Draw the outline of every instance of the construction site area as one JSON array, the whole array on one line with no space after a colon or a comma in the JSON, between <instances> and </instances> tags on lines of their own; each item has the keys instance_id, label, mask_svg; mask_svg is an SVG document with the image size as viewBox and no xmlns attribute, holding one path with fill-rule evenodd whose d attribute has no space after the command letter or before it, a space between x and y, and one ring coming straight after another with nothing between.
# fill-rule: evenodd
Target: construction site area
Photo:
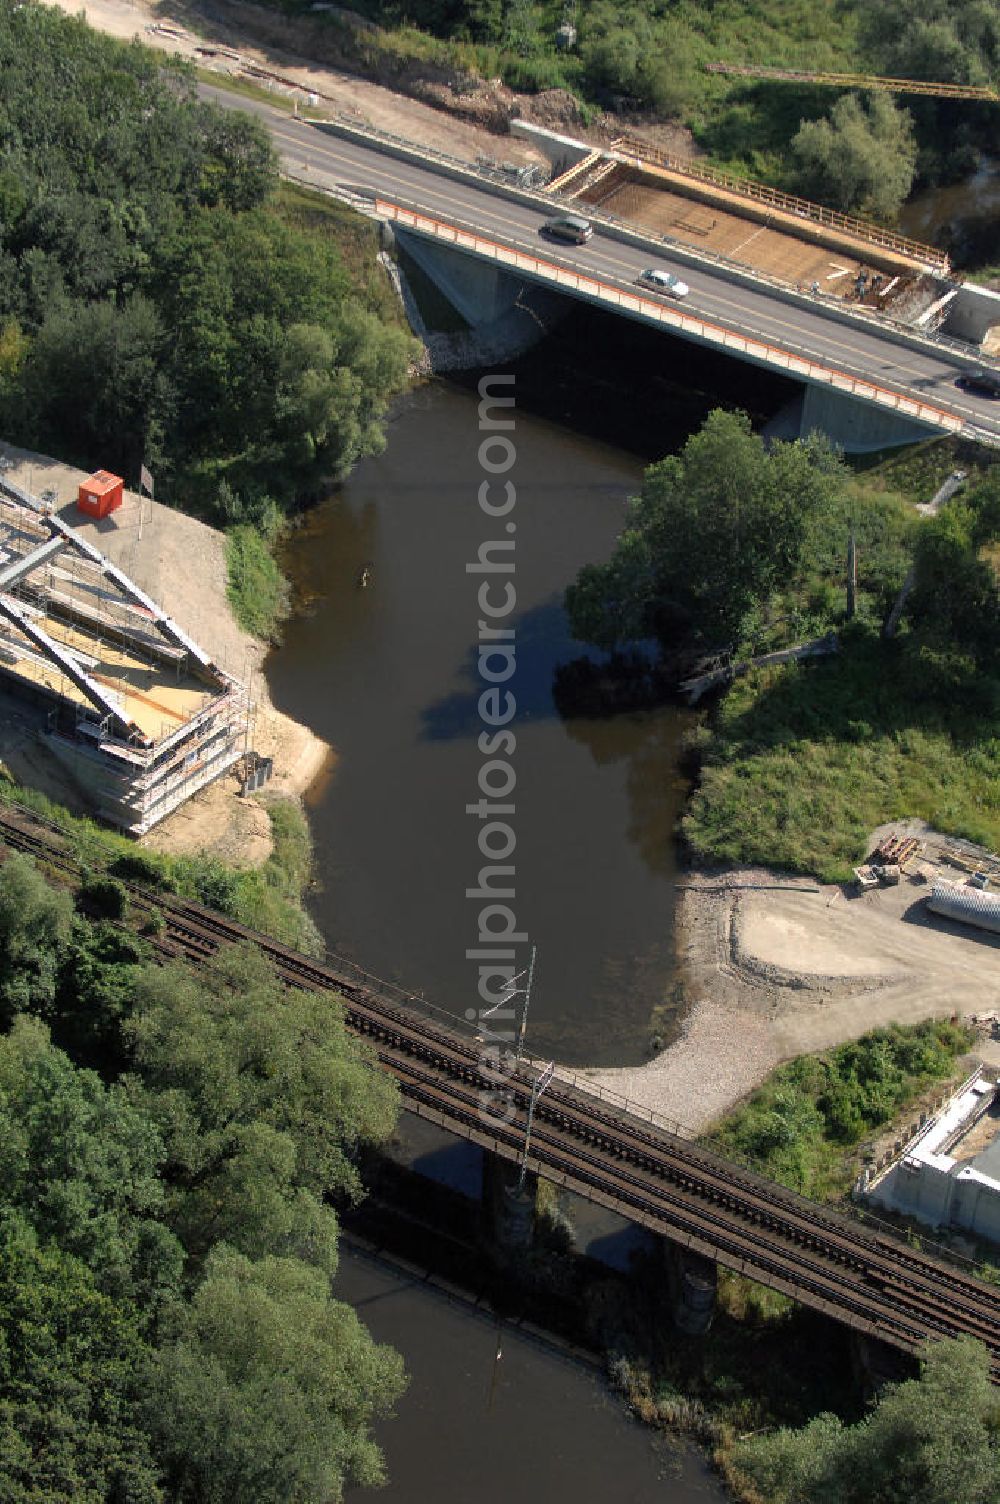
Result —
<instances>
[{"instance_id":1,"label":"construction site area","mask_svg":"<svg viewBox=\"0 0 1000 1504\"><path fill-rule=\"evenodd\" d=\"M890 1023L913 1024L934 1017L974 1019L979 1035L975 1051L989 1069L1000 1069L1000 935L990 922L990 898L1000 911L1000 857L912 820L885 826L871 836L864 872L877 868L875 883L835 885L757 868L691 875L683 882L676 924L677 957L688 1007L680 1038L645 1066L586 1072L586 1078L700 1131L755 1089L781 1061L830 1048Z\"/></svg>"},{"instance_id":2,"label":"construction site area","mask_svg":"<svg viewBox=\"0 0 1000 1504\"><path fill-rule=\"evenodd\" d=\"M128 835L142 835L241 759L249 761L249 706L245 685L213 661L158 604L53 509L50 499L38 498L0 472L0 683L21 705L35 708L46 747L63 764L98 816ZM79 506L84 516L102 516L102 498L110 497L109 510L121 501L121 482L101 472L80 488Z\"/></svg>"},{"instance_id":3,"label":"construction site area","mask_svg":"<svg viewBox=\"0 0 1000 1504\"><path fill-rule=\"evenodd\" d=\"M550 182L549 190L674 242L751 268L759 274L800 290L884 312L919 327L933 328L944 318L954 291L947 279L950 264L942 251L875 225L752 181L738 179L697 161L675 158L644 142L623 135L609 148L595 148Z\"/></svg>"}]
</instances>

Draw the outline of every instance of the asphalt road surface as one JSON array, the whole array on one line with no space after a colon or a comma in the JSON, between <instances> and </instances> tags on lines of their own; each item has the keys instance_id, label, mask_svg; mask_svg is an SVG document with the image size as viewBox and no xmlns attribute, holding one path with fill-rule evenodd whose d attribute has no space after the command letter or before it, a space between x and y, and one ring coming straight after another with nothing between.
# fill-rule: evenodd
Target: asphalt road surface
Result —
<instances>
[{"instance_id":1,"label":"asphalt road surface","mask_svg":"<svg viewBox=\"0 0 1000 1504\"><path fill-rule=\"evenodd\" d=\"M333 136L269 106L204 84L199 92L222 106L240 108L257 116L269 129L285 171L322 187L344 186L386 197L577 271L628 288L650 264L677 273L690 287L684 310L865 380L937 406L971 424L1000 446L1000 400L974 396L956 387L956 374L977 362L977 351L970 345L968 358L949 348L910 349L865 326L854 327L824 313L820 302L801 305L779 301L763 289L740 285L713 271L690 265L657 250L630 246L603 234L597 225L593 239L582 247L558 245L543 238L538 230L551 210L529 206L491 193L488 187L452 179L429 168L394 158L373 147Z\"/></svg>"}]
</instances>

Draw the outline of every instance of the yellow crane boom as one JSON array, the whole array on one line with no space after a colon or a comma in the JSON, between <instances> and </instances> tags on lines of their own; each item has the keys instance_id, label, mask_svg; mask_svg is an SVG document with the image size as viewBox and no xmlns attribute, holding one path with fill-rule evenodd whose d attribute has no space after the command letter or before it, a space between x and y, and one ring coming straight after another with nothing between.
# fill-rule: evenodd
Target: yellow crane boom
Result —
<instances>
[{"instance_id":1,"label":"yellow crane boom","mask_svg":"<svg viewBox=\"0 0 1000 1504\"><path fill-rule=\"evenodd\" d=\"M1000 93L993 87L888 78L861 74L813 72L749 64L712 62L705 64L706 70L714 73L761 79L778 82L791 82L822 86L876 90L895 93L926 95L945 98L967 99L994 102L1000 101Z\"/></svg>"}]
</instances>

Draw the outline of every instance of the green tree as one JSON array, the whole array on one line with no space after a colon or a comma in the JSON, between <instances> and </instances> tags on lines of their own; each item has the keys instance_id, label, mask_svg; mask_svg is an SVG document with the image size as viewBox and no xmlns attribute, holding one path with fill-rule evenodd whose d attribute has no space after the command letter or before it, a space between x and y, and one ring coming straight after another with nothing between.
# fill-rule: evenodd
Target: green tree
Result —
<instances>
[{"instance_id":1,"label":"green tree","mask_svg":"<svg viewBox=\"0 0 1000 1504\"><path fill-rule=\"evenodd\" d=\"M954 501L920 528L915 543L915 584L906 606L909 619L925 641L946 652L957 648L988 670L1000 664L1000 584L992 564L980 554L982 544L994 541L996 521L996 487L990 486L979 491L976 505Z\"/></svg>"},{"instance_id":2,"label":"green tree","mask_svg":"<svg viewBox=\"0 0 1000 1504\"><path fill-rule=\"evenodd\" d=\"M127 1063L121 1023L131 1014L137 970L148 960L148 950L134 934L110 922L77 921L61 971L57 997L51 1015L54 1040L77 1064L92 1067L107 1078L119 1075Z\"/></svg>"},{"instance_id":3,"label":"green tree","mask_svg":"<svg viewBox=\"0 0 1000 1504\"><path fill-rule=\"evenodd\" d=\"M139 1079L133 1084L134 1096L160 1123L166 1145L170 1218L189 1250L201 1255L222 1238L249 1253L290 1252L317 1259L330 1272L335 1260L335 1222L321 1199L332 1192L356 1198L362 1189L353 1156L360 1144L382 1140L395 1121L396 1092L388 1077L375 1068L367 1052L347 1035L337 1003L325 995L284 989L266 959L250 947L225 951L213 962L205 982L183 967L148 967L136 981L134 1016L127 1026Z\"/></svg>"},{"instance_id":4,"label":"green tree","mask_svg":"<svg viewBox=\"0 0 1000 1504\"><path fill-rule=\"evenodd\" d=\"M147 454L147 433L162 418L166 387L158 371L160 326L154 306L140 294L121 304L56 302L30 345L20 373L19 413L15 418L22 432L43 449L86 462L96 435L100 435L105 462L132 477Z\"/></svg>"},{"instance_id":5,"label":"green tree","mask_svg":"<svg viewBox=\"0 0 1000 1504\"><path fill-rule=\"evenodd\" d=\"M133 1307L101 1292L83 1261L54 1246L43 1247L23 1215L7 1210L0 1213L0 1497L8 1504L159 1504L164 1499L139 1409L148 1354Z\"/></svg>"},{"instance_id":6,"label":"green tree","mask_svg":"<svg viewBox=\"0 0 1000 1504\"><path fill-rule=\"evenodd\" d=\"M984 84L997 77L1000 66L1000 16L991 0L880 0L879 4L864 7L860 14L861 38L878 71L897 77L959 83Z\"/></svg>"},{"instance_id":7,"label":"green tree","mask_svg":"<svg viewBox=\"0 0 1000 1504\"><path fill-rule=\"evenodd\" d=\"M909 113L895 106L888 95L872 93L866 106L856 94L839 97L826 119L803 122L790 145L796 188L806 196L848 211L855 211L890 220L904 202L912 185L918 153Z\"/></svg>"},{"instance_id":8,"label":"green tree","mask_svg":"<svg viewBox=\"0 0 1000 1504\"><path fill-rule=\"evenodd\" d=\"M140 1301L150 1322L179 1281L182 1255L178 1244L159 1220L164 1206L164 1190L158 1172L163 1153L162 1139L152 1121L129 1103L122 1086L106 1087L94 1072L79 1069L50 1042L45 1026L33 1018L18 1018L8 1036L0 1040L0 1204L19 1211L43 1240L80 1259L91 1270L100 1289L115 1298Z\"/></svg>"},{"instance_id":9,"label":"green tree","mask_svg":"<svg viewBox=\"0 0 1000 1504\"><path fill-rule=\"evenodd\" d=\"M736 1444L734 1460L740 1472L774 1504L934 1504L996 1504L1000 1497L1000 1405L991 1382L987 1349L972 1339L940 1341L928 1347L920 1378L889 1387L872 1415L854 1426L844 1426L834 1415L821 1415L800 1431L784 1430Z\"/></svg>"},{"instance_id":10,"label":"green tree","mask_svg":"<svg viewBox=\"0 0 1000 1504\"><path fill-rule=\"evenodd\" d=\"M232 1500L254 1499L255 1504L338 1504L345 1481L369 1485L383 1481L382 1459L368 1432L372 1421L389 1410L403 1389L402 1361L390 1349L375 1345L350 1308L331 1299L326 1275L293 1259L266 1258L256 1263L225 1247L214 1250L189 1308L181 1314L175 1339L162 1348L154 1362L147 1420L168 1477L171 1497L181 1504L228 1504Z\"/></svg>"},{"instance_id":11,"label":"green tree","mask_svg":"<svg viewBox=\"0 0 1000 1504\"><path fill-rule=\"evenodd\" d=\"M586 567L565 597L574 635L601 648L614 648L629 640L655 639L664 644L679 634L692 641L719 645L737 643L778 586L790 583L802 561L812 516L827 506L844 481L844 468L820 438L765 447L744 415L715 410L677 456L668 458L647 469L640 496L632 502L629 522L608 565Z\"/></svg>"},{"instance_id":12,"label":"green tree","mask_svg":"<svg viewBox=\"0 0 1000 1504\"><path fill-rule=\"evenodd\" d=\"M155 467L164 489L192 510L219 517L228 497L239 513L223 520L259 521L269 497L289 506L322 476L339 473L379 446L386 401L405 384L412 341L368 312L381 298L348 271L322 216L294 218L277 196L276 158L264 128L244 115L197 101L193 69L159 59L138 45L125 46L39 4L0 7L0 426L5 436L89 466L106 465L134 477L141 459ZM301 326L317 330L322 359L302 363L302 345L288 331Z\"/></svg>"},{"instance_id":13,"label":"green tree","mask_svg":"<svg viewBox=\"0 0 1000 1504\"><path fill-rule=\"evenodd\" d=\"M29 1010L44 1013L50 1008L56 994L60 964L69 942L72 927L73 905L69 895L50 888L29 856L14 853L0 869L0 1017L7 1024L16 1011Z\"/></svg>"}]
</instances>

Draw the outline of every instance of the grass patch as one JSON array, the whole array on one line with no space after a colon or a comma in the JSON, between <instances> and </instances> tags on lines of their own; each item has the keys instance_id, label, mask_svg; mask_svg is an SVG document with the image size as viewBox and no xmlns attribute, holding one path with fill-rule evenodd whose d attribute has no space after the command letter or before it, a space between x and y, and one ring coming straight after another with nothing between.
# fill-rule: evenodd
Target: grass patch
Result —
<instances>
[{"instance_id":1,"label":"grass patch","mask_svg":"<svg viewBox=\"0 0 1000 1504\"><path fill-rule=\"evenodd\" d=\"M169 855L145 848L85 817L76 816L38 792L0 778L0 803L24 806L55 825L67 839L70 851L92 882L99 878L130 880L147 889L195 900L310 955L322 955L324 947L317 928L301 903L302 894L311 876L311 841L305 816L294 802L278 799L267 803L274 845L271 856L260 868L230 866L210 854Z\"/></svg>"},{"instance_id":2,"label":"grass patch","mask_svg":"<svg viewBox=\"0 0 1000 1504\"><path fill-rule=\"evenodd\" d=\"M241 524L231 528L227 534L227 567L228 577L227 596L237 620L245 630L267 641L277 641L280 621L287 615L289 592L288 585L271 552L267 541L259 530L250 524Z\"/></svg>"},{"instance_id":3,"label":"grass patch","mask_svg":"<svg viewBox=\"0 0 1000 1504\"><path fill-rule=\"evenodd\" d=\"M376 258L380 247L379 230L375 223L327 194L288 182L282 182L275 196L274 205L281 219L295 229L309 233L320 233L335 241L351 292L383 323L397 326L410 332L399 300L388 278Z\"/></svg>"},{"instance_id":4,"label":"grass patch","mask_svg":"<svg viewBox=\"0 0 1000 1504\"><path fill-rule=\"evenodd\" d=\"M873 490L891 492L913 504L930 502L941 485L955 469L965 470L968 476L967 487L973 486L986 475L988 468L996 462L994 453L956 437L943 436L898 449L850 458L849 462L857 474L859 490L863 493Z\"/></svg>"},{"instance_id":5,"label":"grass patch","mask_svg":"<svg viewBox=\"0 0 1000 1504\"><path fill-rule=\"evenodd\" d=\"M203 67L196 67L194 71L198 81L236 95L267 104L291 116L296 113L294 97L277 89L270 89L262 84L255 83L249 79ZM304 108L300 99L298 114L306 119L318 116L319 112Z\"/></svg>"},{"instance_id":6,"label":"grass patch","mask_svg":"<svg viewBox=\"0 0 1000 1504\"><path fill-rule=\"evenodd\" d=\"M862 1141L914 1102L927 1087L954 1074L957 1059L972 1046L972 1034L960 1026L937 1020L906 1027L893 1025L819 1055L804 1055L776 1069L750 1099L730 1114L702 1141L726 1156L741 1159L771 1179L817 1200L832 1200L846 1195L857 1173L856 1148Z\"/></svg>"},{"instance_id":7,"label":"grass patch","mask_svg":"<svg viewBox=\"0 0 1000 1504\"><path fill-rule=\"evenodd\" d=\"M915 649L907 638L885 643L871 627L844 631L841 652L833 658L758 671L735 684L719 703L712 732L705 738L701 778L681 827L696 860L708 863L759 863L818 876L828 882L846 881L865 852L869 833L884 821L919 816L940 831L966 837L996 850L1000 845L1000 684Z\"/></svg>"}]
</instances>

